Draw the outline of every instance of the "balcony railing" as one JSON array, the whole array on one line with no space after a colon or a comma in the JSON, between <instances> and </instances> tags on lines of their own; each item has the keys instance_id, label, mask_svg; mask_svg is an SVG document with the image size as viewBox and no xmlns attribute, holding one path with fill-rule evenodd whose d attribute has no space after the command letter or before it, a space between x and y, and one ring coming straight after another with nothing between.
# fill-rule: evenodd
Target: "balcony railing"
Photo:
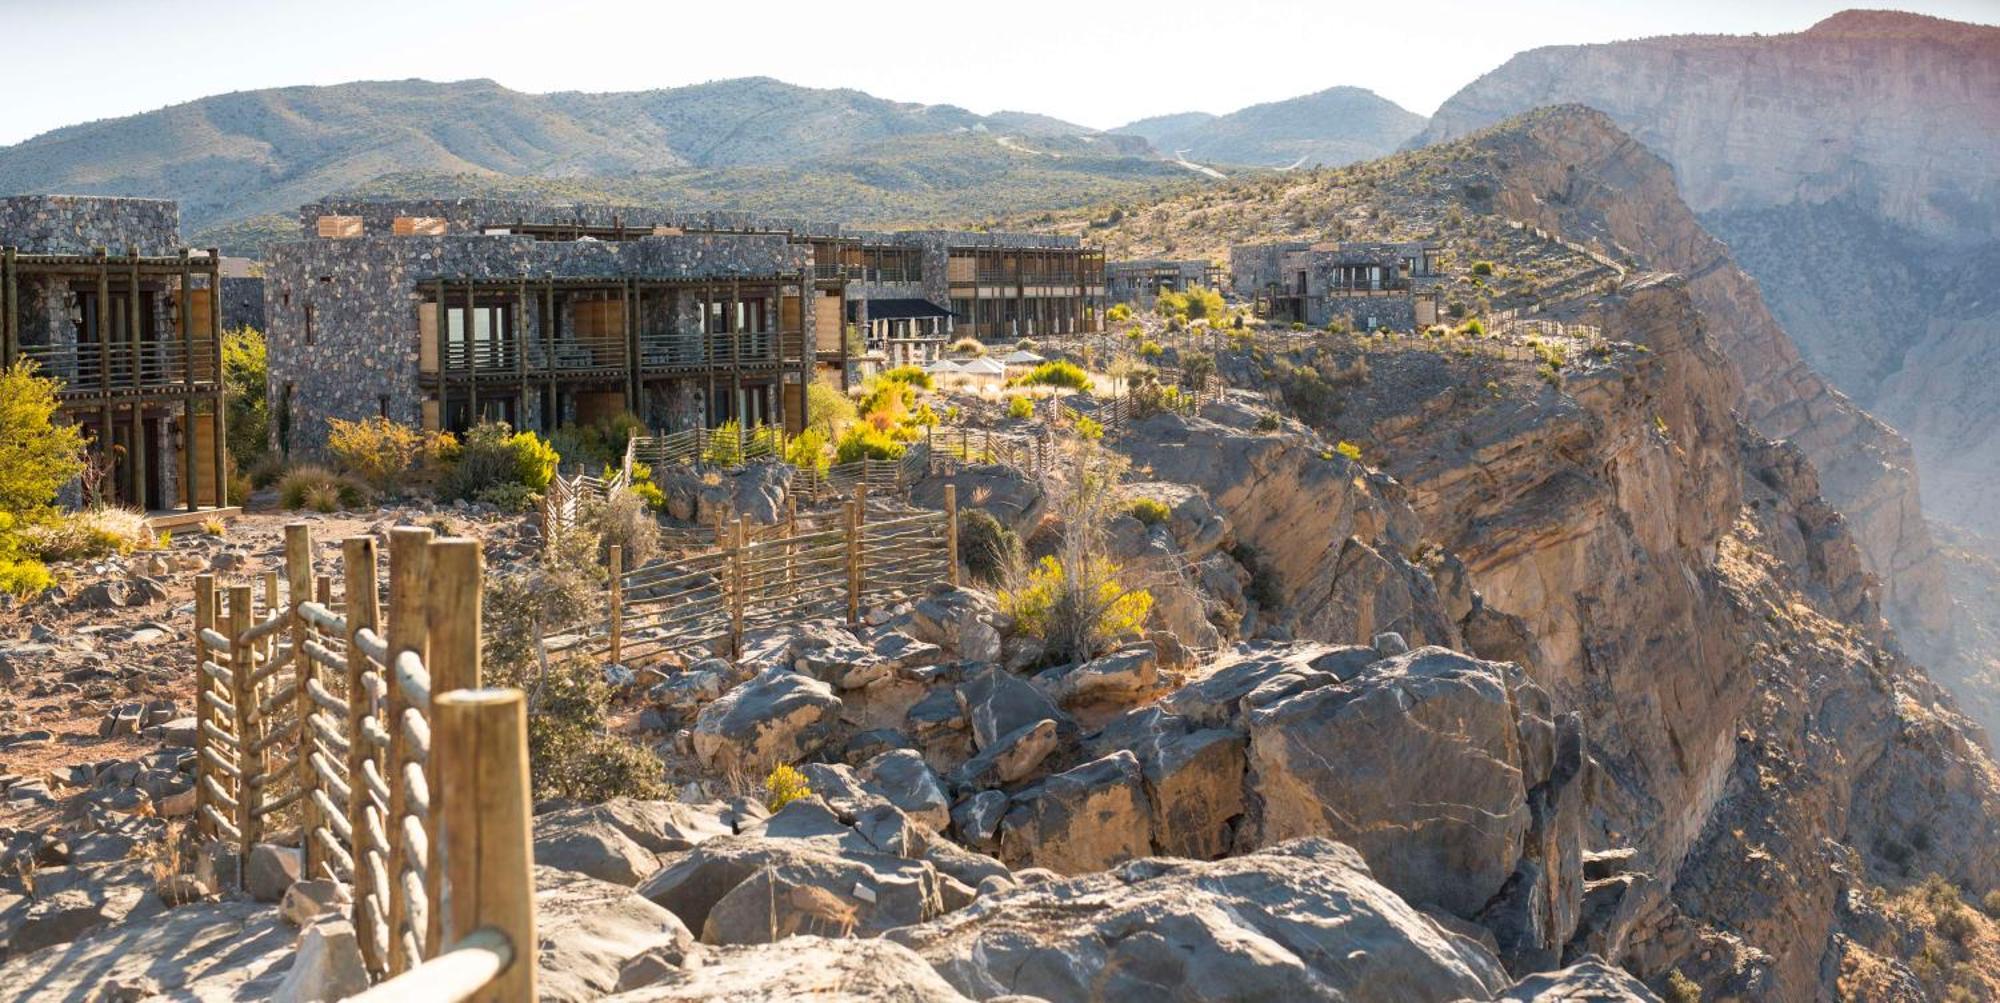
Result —
<instances>
[{"instance_id":1,"label":"balcony railing","mask_svg":"<svg viewBox=\"0 0 2000 1003\"><path fill-rule=\"evenodd\" d=\"M212 389L217 381L214 344L204 339L193 342L191 354L187 343L179 338L134 342L125 341L99 344L44 346L20 346L20 357L34 361L39 375L63 380L62 397L69 398L114 393L155 393L187 390L191 381L196 387Z\"/></svg>"},{"instance_id":2,"label":"balcony railing","mask_svg":"<svg viewBox=\"0 0 2000 1003\"><path fill-rule=\"evenodd\" d=\"M520 373L537 375L598 372L627 369L627 344L622 334L600 337L559 339L552 345L536 340L523 347L511 342L447 343L442 360L448 376L462 376L468 373L492 376ZM676 333L642 335L639 340L639 364L644 369L727 369L737 365L760 366L802 359L806 343L802 332L755 332L699 334Z\"/></svg>"}]
</instances>

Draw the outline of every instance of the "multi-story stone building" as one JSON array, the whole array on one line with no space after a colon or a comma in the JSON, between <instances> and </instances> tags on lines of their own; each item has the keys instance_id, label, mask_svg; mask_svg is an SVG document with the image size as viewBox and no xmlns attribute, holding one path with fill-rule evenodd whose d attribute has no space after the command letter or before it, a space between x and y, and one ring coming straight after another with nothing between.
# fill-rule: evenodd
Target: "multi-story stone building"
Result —
<instances>
[{"instance_id":1,"label":"multi-story stone building","mask_svg":"<svg viewBox=\"0 0 2000 1003\"><path fill-rule=\"evenodd\" d=\"M1444 278L1438 268L1438 246L1429 242L1396 243L1280 243L1236 246L1231 248L1231 275L1236 294L1253 302L1258 313L1276 322L1322 327L1339 318L1355 329L1370 330L1386 327L1411 331L1437 322L1437 287Z\"/></svg>"},{"instance_id":2,"label":"multi-story stone building","mask_svg":"<svg viewBox=\"0 0 2000 1003\"><path fill-rule=\"evenodd\" d=\"M285 445L317 449L328 420L378 414L455 431L487 418L542 430L630 410L653 428L670 430L731 420L803 428L806 384L818 369L843 380L854 353L929 359L953 332L992 338L1060 335L1099 330L1103 295L1101 255L1068 238L924 231L882 233L800 221L629 207L548 205L466 198L402 203L332 199L302 208L303 239L271 248L264 268L274 423Z\"/></svg>"},{"instance_id":3,"label":"multi-story stone building","mask_svg":"<svg viewBox=\"0 0 2000 1003\"><path fill-rule=\"evenodd\" d=\"M228 469L220 355L219 257L212 251L193 252L180 244L177 204L159 200L35 195L0 198L0 364L31 360L38 374L59 379L61 416L83 428L100 479L92 477L100 498L86 499L73 487L65 501L99 500L159 510L221 505L223 473Z\"/></svg>"},{"instance_id":4,"label":"multi-story stone building","mask_svg":"<svg viewBox=\"0 0 2000 1003\"><path fill-rule=\"evenodd\" d=\"M1162 291L1179 292L1197 286L1223 291L1226 277L1225 270L1206 260L1174 260L1144 259L1108 263L1105 267L1107 298L1110 303L1128 303L1141 308L1150 308Z\"/></svg>"}]
</instances>

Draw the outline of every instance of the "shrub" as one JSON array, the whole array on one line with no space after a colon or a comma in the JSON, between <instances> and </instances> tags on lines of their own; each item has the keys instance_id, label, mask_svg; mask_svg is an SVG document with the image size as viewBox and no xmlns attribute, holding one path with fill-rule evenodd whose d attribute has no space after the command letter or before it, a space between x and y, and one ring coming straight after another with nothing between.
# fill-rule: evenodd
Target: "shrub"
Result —
<instances>
[{"instance_id":1,"label":"shrub","mask_svg":"<svg viewBox=\"0 0 2000 1003\"><path fill-rule=\"evenodd\" d=\"M957 355L982 356L987 355L985 345L976 338L966 337L955 340L950 347L950 352Z\"/></svg>"},{"instance_id":2,"label":"shrub","mask_svg":"<svg viewBox=\"0 0 2000 1003\"><path fill-rule=\"evenodd\" d=\"M1276 432L1281 426L1281 421L1275 413L1265 412L1259 416L1254 427L1261 432Z\"/></svg>"},{"instance_id":3,"label":"shrub","mask_svg":"<svg viewBox=\"0 0 2000 1003\"><path fill-rule=\"evenodd\" d=\"M985 510L967 508L959 512L958 557L974 580L990 586L1002 584L1021 561L1021 545L1018 536Z\"/></svg>"},{"instance_id":4,"label":"shrub","mask_svg":"<svg viewBox=\"0 0 2000 1003\"><path fill-rule=\"evenodd\" d=\"M1352 461L1361 463L1362 451L1358 445L1342 439L1336 446L1334 451Z\"/></svg>"},{"instance_id":5,"label":"shrub","mask_svg":"<svg viewBox=\"0 0 2000 1003\"><path fill-rule=\"evenodd\" d=\"M389 493L399 489L403 478L423 455L443 453L443 447L435 435L429 436L418 430L382 417L373 417L359 421L329 420L328 448L341 468L361 479L377 491Z\"/></svg>"},{"instance_id":6,"label":"shrub","mask_svg":"<svg viewBox=\"0 0 2000 1003\"><path fill-rule=\"evenodd\" d=\"M1676 968L1670 971L1665 979L1664 1000L1668 1003L1701 1003L1703 995L1699 985Z\"/></svg>"},{"instance_id":7,"label":"shrub","mask_svg":"<svg viewBox=\"0 0 2000 1003\"><path fill-rule=\"evenodd\" d=\"M830 463L827 438L821 430L815 427L809 427L786 442L784 461L802 470L810 469L824 474Z\"/></svg>"},{"instance_id":8,"label":"shrub","mask_svg":"<svg viewBox=\"0 0 2000 1003\"><path fill-rule=\"evenodd\" d=\"M1034 416L1034 406L1032 401L1024 395L1013 395L1008 398L1007 417L1014 419L1028 419Z\"/></svg>"},{"instance_id":9,"label":"shrub","mask_svg":"<svg viewBox=\"0 0 2000 1003\"><path fill-rule=\"evenodd\" d=\"M220 518L212 516L203 520L200 527L203 533L209 536L221 538L227 536L227 524Z\"/></svg>"},{"instance_id":10,"label":"shrub","mask_svg":"<svg viewBox=\"0 0 2000 1003\"><path fill-rule=\"evenodd\" d=\"M935 382L932 376L920 367L912 365L893 368L885 371L878 376L879 381L903 384L926 391L935 389Z\"/></svg>"},{"instance_id":11,"label":"shrub","mask_svg":"<svg viewBox=\"0 0 2000 1003\"><path fill-rule=\"evenodd\" d=\"M774 812L795 801L810 797L814 795L805 776L791 765L781 763L772 769L763 782L766 793L766 807Z\"/></svg>"},{"instance_id":12,"label":"shrub","mask_svg":"<svg viewBox=\"0 0 2000 1003\"><path fill-rule=\"evenodd\" d=\"M84 472L84 443L81 433L74 425L55 422L60 381L36 376L32 362L19 361L0 374L0 511L32 515L49 507L62 487Z\"/></svg>"},{"instance_id":13,"label":"shrub","mask_svg":"<svg viewBox=\"0 0 2000 1003\"><path fill-rule=\"evenodd\" d=\"M1150 527L1165 523L1171 516L1171 509L1159 500L1148 498L1142 498L1132 501L1127 508L1127 512L1144 525Z\"/></svg>"},{"instance_id":14,"label":"shrub","mask_svg":"<svg viewBox=\"0 0 2000 1003\"><path fill-rule=\"evenodd\" d=\"M700 462L713 467L731 468L742 465L743 460L743 437L740 423L735 419L731 419L710 430L706 438Z\"/></svg>"},{"instance_id":15,"label":"shrub","mask_svg":"<svg viewBox=\"0 0 2000 1003\"><path fill-rule=\"evenodd\" d=\"M53 576L44 564L24 552L18 532L18 516L12 512L0 510L0 591L23 598L40 593L54 584Z\"/></svg>"},{"instance_id":16,"label":"shrub","mask_svg":"<svg viewBox=\"0 0 2000 1003\"><path fill-rule=\"evenodd\" d=\"M817 380L807 386L807 428L819 431L826 441L831 441L839 435L840 431L857 419L857 413L854 401L837 387L828 382Z\"/></svg>"},{"instance_id":17,"label":"shrub","mask_svg":"<svg viewBox=\"0 0 2000 1003\"><path fill-rule=\"evenodd\" d=\"M836 444L834 461L839 464L852 463L863 459L890 460L901 459L906 447L886 432L867 424L857 424L849 427Z\"/></svg>"},{"instance_id":18,"label":"shrub","mask_svg":"<svg viewBox=\"0 0 2000 1003\"><path fill-rule=\"evenodd\" d=\"M557 663L533 689L528 723L531 778L535 797L597 802L620 796L657 799L667 795L660 758L641 745L609 732L607 725L610 692L597 666L582 658Z\"/></svg>"},{"instance_id":19,"label":"shrub","mask_svg":"<svg viewBox=\"0 0 2000 1003\"><path fill-rule=\"evenodd\" d=\"M550 444L532 431L514 433L506 423L487 422L475 426L468 432L439 488L440 496L447 499L474 499L486 489L508 484L521 484L538 493L546 489L553 478L560 457Z\"/></svg>"},{"instance_id":20,"label":"shrub","mask_svg":"<svg viewBox=\"0 0 2000 1003\"><path fill-rule=\"evenodd\" d=\"M1201 352L1192 352L1182 355L1180 382L1182 386L1197 389L1204 389L1217 374L1217 367L1213 355Z\"/></svg>"},{"instance_id":21,"label":"shrub","mask_svg":"<svg viewBox=\"0 0 2000 1003\"><path fill-rule=\"evenodd\" d=\"M1148 340L1142 343L1138 349L1138 355L1148 359L1156 359L1164 355L1164 349L1156 342Z\"/></svg>"},{"instance_id":22,"label":"shrub","mask_svg":"<svg viewBox=\"0 0 2000 1003\"><path fill-rule=\"evenodd\" d=\"M1091 557L1074 581L1055 556L1045 556L1029 571L1021 588L1000 592L1002 606L1015 621L1017 629L1042 639L1048 647L1049 657L1063 662L1093 658L1112 642L1141 630L1153 606L1153 596L1145 589L1125 589L1116 578L1121 569L1104 557Z\"/></svg>"},{"instance_id":23,"label":"shrub","mask_svg":"<svg viewBox=\"0 0 2000 1003\"><path fill-rule=\"evenodd\" d=\"M1107 323L1115 324L1129 321L1133 315L1132 307L1125 303L1117 303L1107 309L1104 319Z\"/></svg>"},{"instance_id":24,"label":"shrub","mask_svg":"<svg viewBox=\"0 0 2000 1003\"><path fill-rule=\"evenodd\" d=\"M1495 264L1489 260L1482 260L1474 262L1471 266L1471 274L1478 276L1492 276L1495 272Z\"/></svg>"},{"instance_id":25,"label":"shrub","mask_svg":"<svg viewBox=\"0 0 2000 1003\"><path fill-rule=\"evenodd\" d=\"M494 507L503 512L519 514L532 510L540 501L541 494L521 483L508 483L488 487L477 493L474 500Z\"/></svg>"},{"instance_id":26,"label":"shrub","mask_svg":"<svg viewBox=\"0 0 2000 1003\"><path fill-rule=\"evenodd\" d=\"M1025 385L1042 385L1086 391L1090 385L1089 375L1080 367L1067 361L1053 360L1038 365L1028 373L1019 378L1018 383Z\"/></svg>"},{"instance_id":27,"label":"shrub","mask_svg":"<svg viewBox=\"0 0 2000 1003\"><path fill-rule=\"evenodd\" d=\"M652 506L641 493L628 489L613 492L600 502L591 503L580 515L580 520L601 538L601 548L596 560L608 562L609 546L620 545L624 568L629 569L639 567L656 557L660 549L660 527L652 512Z\"/></svg>"},{"instance_id":28,"label":"shrub","mask_svg":"<svg viewBox=\"0 0 2000 1003\"><path fill-rule=\"evenodd\" d=\"M145 513L137 509L117 507L103 507L50 517L26 526L19 531L24 551L37 560L48 562L92 559L150 548L155 542Z\"/></svg>"},{"instance_id":29,"label":"shrub","mask_svg":"<svg viewBox=\"0 0 2000 1003\"><path fill-rule=\"evenodd\" d=\"M221 349L225 400L226 439L229 454L240 462L251 464L269 452L270 418L267 396L268 369L265 339L255 328L240 327L223 332Z\"/></svg>"},{"instance_id":30,"label":"shrub","mask_svg":"<svg viewBox=\"0 0 2000 1003\"><path fill-rule=\"evenodd\" d=\"M1487 331L1486 327L1481 320L1474 318L1466 321L1458 328L1459 333L1474 337L1483 337Z\"/></svg>"},{"instance_id":31,"label":"shrub","mask_svg":"<svg viewBox=\"0 0 2000 1003\"><path fill-rule=\"evenodd\" d=\"M341 477L323 467L307 464L290 468L278 482L279 503L284 509L293 510L308 508L322 512L329 512L341 507L358 508L365 502L365 491L359 483L351 479Z\"/></svg>"}]
</instances>

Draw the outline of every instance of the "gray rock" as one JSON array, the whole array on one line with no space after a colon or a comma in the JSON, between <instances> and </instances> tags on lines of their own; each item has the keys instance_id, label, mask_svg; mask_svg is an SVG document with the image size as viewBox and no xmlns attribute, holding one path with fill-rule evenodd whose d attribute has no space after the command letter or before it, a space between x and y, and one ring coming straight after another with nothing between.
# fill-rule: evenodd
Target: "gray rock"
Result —
<instances>
[{"instance_id":1,"label":"gray rock","mask_svg":"<svg viewBox=\"0 0 2000 1003\"><path fill-rule=\"evenodd\" d=\"M639 893L676 914L690 929L700 929L703 944L760 943L795 934L870 935L940 915L944 910L939 874L929 862L842 848L832 840L741 835L709 841L687 853L642 885Z\"/></svg>"},{"instance_id":2,"label":"gray rock","mask_svg":"<svg viewBox=\"0 0 2000 1003\"><path fill-rule=\"evenodd\" d=\"M1000 827L1000 858L1011 866L1035 866L1072 874L1101 869L1151 853L1151 808L1145 792L1138 760L1130 751L1122 751L1047 778L1014 794Z\"/></svg>"},{"instance_id":3,"label":"gray rock","mask_svg":"<svg viewBox=\"0 0 2000 1003\"><path fill-rule=\"evenodd\" d=\"M704 767L714 770L738 770L760 777L778 763L795 763L819 751L828 742L837 724L841 703L826 683L794 672L768 671L735 688L701 711L692 733L694 751Z\"/></svg>"},{"instance_id":4,"label":"gray rock","mask_svg":"<svg viewBox=\"0 0 2000 1003\"><path fill-rule=\"evenodd\" d=\"M1019 728L1045 719L1056 721L1065 733L1074 732L1070 720L1048 697L1026 681L997 667L989 667L972 676L958 687L956 693L964 717L972 730L975 746L981 750L989 748Z\"/></svg>"},{"instance_id":5,"label":"gray rock","mask_svg":"<svg viewBox=\"0 0 2000 1003\"><path fill-rule=\"evenodd\" d=\"M279 902L293 883L299 880L302 867L302 856L299 849L260 843L252 847L244 869L244 888L254 900L269 903Z\"/></svg>"},{"instance_id":6,"label":"gray rock","mask_svg":"<svg viewBox=\"0 0 2000 1003\"><path fill-rule=\"evenodd\" d=\"M1179 1000L1190 1001L1327 999L1419 1003L1489 998L1509 981L1495 959L1474 941L1444 931L1372 879L1359 854L1329 840L1305 840L1208 864L1158 858L1128 862L1108 872L996 891L934 922L890 932L888 940L911 947L962 993L984 999L1016 992L1065 1001Z\"/></svg>"},{"instance_id":7,"label":"gray rock","mask_svg":"<svg viewBox=\"0 0 2000 1003\"><path fill-rule=\"evenodd\" d=\"M730 947L702 952L700 966L667 970L653 983L624 991L608 999L620 1003L705 1003L725 1000L731 1003L786 1003L807 999L829 1003L971 1003L909 949L879 939L855 940L800 936L775 944Z\"/></svg>"},{"instance_id":8,"label":"gray rock","mask_svg":"<svg viewBox=\"0 0 2000 1003\"><path fill-rule=\"evenodd\" d=\"M1594 956L1564 969L1531 975L1514 984L1496 998L1499 1003L1660 1003L1659 998L1635 978Z\"/></svg>"},{"instance_id":9,"label":"gray rock","mask_svg":"<svg viewBox=\"0 0 2000 1003\"><path fill-rule=\"evenodd\" d=\"M868 789L884 797L901 810L936 831L943 831L950 823L950 801L939 779L916 751L902 749L883 753L861 766L860 774Z\"/></svg>"},{"instance_id":10,"label":"gray rock","mask_svg":"<svg viewBox=\"0 0 2000 1003\"><path fill-rule=\"evenodd\" d=\"M1374 635L1371 645L1378 656L1382 658L1389 658L1398 656L1406 653L1410 650L1408 644L1400 633L1392 632L1385 632Z\"/></svg>"},{"instance_id":11,"label":"gray rock","mask_svg":"<svg viewBox=\"0 0 2000 1003\"><path fill-rule=\"evenodd\" d=\"M1050 718L1023 724L962 764L952 775L953 784L960 788L981 788L1013 783L1030 776L1059 744L1058 723Z\"/></svg>"},{"instance_id":12,"label":"gray rock","mask_svg":"<svg viewBox=\"0 0 2000 1003\"><path fill-rule=\"evenodd\" d=\"M1161 854L1203 860L1217 859L1229 852L1233 842L1234 822L1248 811L1244 794L1247 740L1241 733L1224 729L1210 729L1166 738L1147 752L1143 771L1152 818L1153 841Z\"/></svg>"},{"instance_id":13,"label":"gray rock","mask_svg":"<svg viewBox=\"0 0 2000 1003\"><path fill-rule=\"evenodd\" d=\"M668 951L682 957L694 944L694 936L673 914L620 885L599 881L574 873L539 866L535 870L539 1000L572 1003L600 999L618 987L621 971L634 959L651 951Z\"/></svg>"},{"instance_id":14,"label":"gray rock","mask_svg":"<svg viewBox=\"0 0 2000 1003\"><path fill-rule=\"evenodd\" d=\"M968 845L983 849L997 849L998 830L1009 803L1008 795L998 790L983 790L961 800L952 808L952 825L957 837Z\"/></svg>"},{"instance_id":15,"label":"gray rock","mask_svg":"<svg viewBox=\"0 0 2000 1003\"><path fill-rule=\"evenodd\" d=\"M658 857L592 808L555 813L555 817L538 818L535 827L534 860L539 865L577 873L599 880L628 887L635 886L659 868Z\"/></svg>"},{"instance_id":16,"label":"gray rock","mask_svg":"<svg viewBox=\"0 0 2000 1003\"><path fill-rule=\"evenodd\" d=\"M1126 648L1065 670L1051 670L1051 677L1043 687L1058 702L1064 706L1106 702L1124 704L1137 702L1151 692L1158 683L1158 660L1155 648L1150 643Z\"/></svg>"},{"instance_id":17,"label":"gray rock","mask_svg":"<svg viewBox=\"0 0 2000 1003\"><path fill-rule=\"evenodd\" d=\"M345 918L323 917L305 930L301 937L296 959L272 999L274 1003L333 1003L368 989L369 979L352 925Z\"/></svg>"},{"instance_id":18,"label":"gray rock","mask_svg":"<svg viewBox=\"0 0 2000 1003\"><path fill-rule=\"evenodd\" d=\"M954 653L961 660L979 662L999 662L1002 656L1001 626L1005 621L991 596L972 589L944 589L921 600L911 609L909 633L918 640L934 644Z\"/></svg>"},{"instance_id":19,"label":"gray rock","mask_svg":"<svg viewBox=\"0 0 2000 1003\"><path fill-rule=\"evenodd\" d=\"M280 903L279 914L286 922L303 928L322 915L344 913L351 901L345 886L325 877L295 882L285 893Z\"/></svg>"}]
</instances>

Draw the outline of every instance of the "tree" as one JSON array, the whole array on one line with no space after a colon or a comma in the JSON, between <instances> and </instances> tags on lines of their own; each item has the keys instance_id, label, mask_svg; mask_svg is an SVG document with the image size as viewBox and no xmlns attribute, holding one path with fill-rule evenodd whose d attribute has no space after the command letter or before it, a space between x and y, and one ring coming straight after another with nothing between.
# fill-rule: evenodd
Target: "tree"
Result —
<instances>
[{"instance_id":1,"label":"tree","mask_svg":"<svg viewBox=\"0 0 2000 1003\"><path fill-rule=\"evenodd\" d=\"M841 431L856 419L857 413L853 400L830 382L823 380L816 380L807 387L806 409L807 413L807 428L819 431L825 440L830 441L837 439Z\"/></svg>"},{"instance_id":2,"label":"tree","mask_svg":"<svg viewBox=\"0 0 2000 1003\"><path fill-rule=\"evenodd\" d=\"M251 466L254 460L268 451L270 430L267 391L268 370L266 344L262 333L251 327L240 327L223 332L222 355L228 450L240 470Z\"/></svg>"},{"instance_id":3,"label":"tree","mask_svg":"<svg viewBox=\"0 0 2000 1003\"><path fill-rule=\"evenodd\" d=\"M24 359L0 374L0 510L19 515L40 512L52 504L61 488L84 471L84 442L76 426L55 422L60 381L35 375L33 364Z\"/></svg>"}]
</instances>

